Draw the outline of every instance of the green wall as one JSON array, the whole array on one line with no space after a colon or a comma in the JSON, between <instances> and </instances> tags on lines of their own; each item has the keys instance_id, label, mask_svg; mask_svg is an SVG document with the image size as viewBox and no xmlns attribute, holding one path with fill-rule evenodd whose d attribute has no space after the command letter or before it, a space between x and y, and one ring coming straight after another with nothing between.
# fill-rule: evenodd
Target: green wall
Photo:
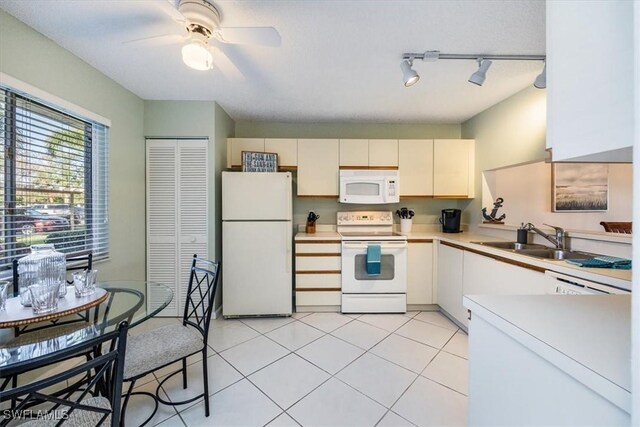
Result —
<instances>
[{"instance_id":1,"label":"green wall","mask_svg":"<svg viewBox=\"0 0 640 427\"><path fill-rule=\"evenodd\" d=\"M462 203L464 208L463 221L470 224L479 224L482 220L482 171L536 161L544 160L546 156L546 142L545 138L546 128L546 91L529 87L471 118L462 124L462 138L476 139L476 163L475 167L476 175L476 198Z\"/></svg>"},{"instance_id":2,"label":"green wall","mask_svg":"<svg viewBox=\"0 0 640 427\"><path fill-rule=\"evenodd\" d=\"M97 265L101 279L132 279L143 280L145 276L145 154L143 131L143 113L144 105L142 100L71 53L0 9L0 71L21 81L111 120L109 132L109 201L110 259Z\"/></svg>"}]
</instances>

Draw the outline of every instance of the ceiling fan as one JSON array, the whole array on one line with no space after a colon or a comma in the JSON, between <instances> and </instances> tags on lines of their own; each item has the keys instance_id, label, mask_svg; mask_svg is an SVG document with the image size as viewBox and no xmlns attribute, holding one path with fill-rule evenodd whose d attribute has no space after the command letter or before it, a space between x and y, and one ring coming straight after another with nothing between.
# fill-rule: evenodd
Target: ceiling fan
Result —
<instances>
[{"instance_id":1,"label":"ceiling fan","mask_svg":"<svg viewBox=\"0 0 640 427\"><path fill-rule=\"evenodd\" d=\"M215 62L222 70L231 68L238 71L229 58L216 46L218 43L255 45L271 47L278 47L281 43L281 39L277 30L272 27L221 27L221 15L214 5L206 0L179 0L177 7L174 0L157 0L156 4L177 23L181 25L186 32L184 35L168 34L129 41L124 43L130 44L168 39L177 42L183 42L182 59L186 65L197 70L211 70Z\"/></svg>"}]
</instances>

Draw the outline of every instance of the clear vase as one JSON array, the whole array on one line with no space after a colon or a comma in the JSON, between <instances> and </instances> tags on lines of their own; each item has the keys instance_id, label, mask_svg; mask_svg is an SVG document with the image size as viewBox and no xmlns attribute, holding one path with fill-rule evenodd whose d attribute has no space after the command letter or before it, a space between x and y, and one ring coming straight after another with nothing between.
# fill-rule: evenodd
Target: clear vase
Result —
<instances>
[{"instance_id":1,"label":"clear vase","mask_svg":"<svg viewBox=\"0 0 640 427\"><path fill-rule=\"evenodd\" d=\"M59 285L59 297L66 296L66 258L64 254L55 250L54 244L31 245L31 253L18 261L18 266L19 282L18 286L22 305L31 306L31 296L28 290L29 286L34 285Z\"/></svg>"}]
</instances>

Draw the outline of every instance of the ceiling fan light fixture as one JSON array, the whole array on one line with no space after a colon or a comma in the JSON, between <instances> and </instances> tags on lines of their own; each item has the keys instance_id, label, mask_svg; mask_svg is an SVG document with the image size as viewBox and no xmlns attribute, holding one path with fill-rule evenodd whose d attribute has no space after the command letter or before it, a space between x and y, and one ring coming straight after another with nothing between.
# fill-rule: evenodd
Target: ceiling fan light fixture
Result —
<instances>
[{"instance_id":1,"label":"ceiling fan light fixture","mask_svg":"<svg viewBox=\"0 0 640 427\"><path fill-rule=\"evenodd\" d=\"M195 40L188 43L182 47L182 58L184 63L191 68L202 71L213 69L213 56L205 44L199 40Z\"/></svg>"},{"instance_id":2,"label":"ceiling fan light fixture","mask_svg":"<svg viewBox=\"0 0 640 427\"><path fill-rule=\"evenodd\" d=\"M412 69L412 65L413 61L411 60L403 60L400 67L403 75L403 80L405 87L409 87L413 85L419 81L420 77L416 71Z\"/></svg>"},{"instance_id":3,"label":"ceiling fan light fixture","mask_svg":"<svg viewBox=\"0 0 640 427\"><path fill-rule=\"evenodd\" d=\"M479 66L477 71L473 73L470 77L468 81L479 86L482 86L486 78L486 73L490 66L491 66L492 62L491 60L484 60L479 57L477 61Z\"/></svg>"},{"instance_id":4,"label":"ceiling fan light fixture","mask_svg":"<svg viewBox=\"0 0 640 427\"><path fill-rule=\"evenodd\" d=\"M534 82L534 87L538 89L546 89L546 61L542 71L536 78Z\"/></svg>"}]
</instances>

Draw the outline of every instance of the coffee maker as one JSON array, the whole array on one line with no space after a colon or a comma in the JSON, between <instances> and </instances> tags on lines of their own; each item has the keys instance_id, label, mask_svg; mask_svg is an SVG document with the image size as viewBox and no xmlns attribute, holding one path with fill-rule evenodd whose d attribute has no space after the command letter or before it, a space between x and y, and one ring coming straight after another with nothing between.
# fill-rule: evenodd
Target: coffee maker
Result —
<instances>
[{"instance_id":1,"label":"coffee maker","mask_svg":"<svg viewBox=\"0 0 640 427\"><path fill-rule=\"evenodd\" d=\"M457 233L461 232L460 228L461 214L461 209L443 209L441 213L440 223L442 224L442 231L445 233Z\"/></svg>"}]
</instances>

